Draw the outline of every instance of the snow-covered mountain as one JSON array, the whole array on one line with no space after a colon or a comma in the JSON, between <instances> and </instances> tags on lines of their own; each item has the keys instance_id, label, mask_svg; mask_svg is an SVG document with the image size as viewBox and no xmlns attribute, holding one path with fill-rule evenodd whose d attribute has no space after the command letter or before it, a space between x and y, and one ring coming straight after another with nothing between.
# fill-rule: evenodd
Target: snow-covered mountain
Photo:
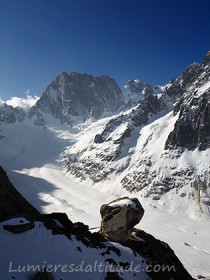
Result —
<instances>
[{"instance_id":1,"label":"snow-covered mountain","mask_svg":"<svg viewBox=\"0 0 210 280\"><path fill-rule=\"evenodd\" d=\"M0 102L0 123L6 123L11 124L16 122L20 122L24 120L26 118L26 114L25 110L19 107L15 107L8 105L7 104L2 102L1 104Z\"/></svg>"},{"instance_id":2,"label":"snow-covered mountain","mask_svg":"<svg viewBox=\"0 0 210 280\"><path fill-rule=\"evenodd\" d=\"M50 85L37 103L29 111L0 102L0 162L21 194L42 213L65 212L75 222L79 220L94 227L100 224L98 209L102 204L122 196L127 196L134 193L147 209L147 219L143 220L142 227L158 238L170 244L193 277L199 274L209 275L209 247L208 243L210 194L209 185L209 160L210 154L209 143L209 99L210 77L210 52L202 64L195 63L186 68L178 79L161 88L162 92L144 94L135 91L123 92L113 80L104 76L99 79L86 74L64 74L65 78L62 83L61 75ZM143 98L140 101L132 97L134 107L126 109L125 95L134 97L142 94ZM75 80L74 91L66 90L73 84L66 82L74 76L78 76L78 89ZM78 96L82 99L87 91L90 102L79 101ZM73 110L67 97L68 93L75 102ZM91 80L98 81L96 95ZM100 110L93 114L96 103ZM62 102L62 92L66 94ZM89 118L93 119L89 122L84 122ZM101 100L100 91L104 92ZM74 92L78 93L74 100ZM74 113L74 107L78 113Z\"/></svg>"},{"instance_id":3,"label":"snow-covered mountain","mask_svg":"<svg viewBox=\"0 0 210 280\"><path fill-rule=\"evenodd\" d=\"M201 65L194 63L185 69L179 78L166 89L166 93L159 97L155 95L150 95L134 108L118 115L95 123L84 131L80 136L78 142L64 153L64 159L67 171L84 180L89 178L96 183L106 180L123 187L132 192L139 192L142 196L165 203L169 204L171 208L177 207L177 198L180 204L179 208L192 215L202 212L209 214L210 208L209 172L210 142L210 111L209 107L210 99L210 73L209 52Z\"/></svg>"},{"instance_id":4,"label":"snow-covered mountain","mask_svg":"<svg viewBox=\"0 0 210 280\"><path fill-rule=\"evenodd\" d=\"M65 72L60 73L46 89L39 99L37 96L33 98L29 96L26 99L14 98L6 102L0 102L1 109L0 122L9 123L20 122L27 118L32 119L35 125L44 126L48 120L48 116L50 115L62 122L72 126L76 124L85 122L89 119L95 121L108 115L113 115L123 110L124 111L135 106L150 95L155 94L161 95L164 91L164 87L156 86L152 86L147 83L136 80L129 80L124 86L120 87L117 84L115 80L105 75L97 77L84 73L83 74L75 72L68 74Z\"/></svg>"},{"instance_id":5,"label":"snow-covered mountain","mask_svg":"<svg viewBox=\"0 0 210 280\"><path fill-rule=\"evenodd\" d=\"M72 124L79 121L84 121L91 117L97 120L107 113L114 114L122 108L123 102L123 96L121 90L117 84L112 78L105 76L95 77L86 73L82 74L75 72L68 74L63 72L50 84L37 102L33 107L31 113L33 114L37 112L42 113L49 113L60 120L63 123Z\"/></svg>"}]
</instances>

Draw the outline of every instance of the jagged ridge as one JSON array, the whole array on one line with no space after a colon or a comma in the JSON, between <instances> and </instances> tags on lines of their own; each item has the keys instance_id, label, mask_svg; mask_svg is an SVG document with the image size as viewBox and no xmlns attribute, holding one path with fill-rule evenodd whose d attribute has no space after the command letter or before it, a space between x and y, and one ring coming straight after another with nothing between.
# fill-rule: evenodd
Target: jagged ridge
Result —
<instances>
[{"instance_id":1,"label":"jagged ridge","mask_svg":"<svg viewBox=\"0 0 210 280\"><path fill-rule=\"evenodd\" d=\"M153 95L149 96L136 107L126 113L110 119L102 124L94 126L85 132L88 135L94 131L94 134L86 146L79 141L64 154L64 161L69 172L83 179L91 178L95 183L103 181L108 179L118 183L130 191L141 191L142 196L149 197L155 200L161 199L163 195L170 192L172 206L173 200L177 195L184 201L185 209L188 213L195 211L202 211L209 214L210 199L208 170L209 166L208 162L210 139L210 109L209 105L210 77L209 51L202 64L194 63L185 69L179 78L168 86L165 94L158 98ZM174 102L175 106L171 106Z\"/></svg>"}]
</instances>

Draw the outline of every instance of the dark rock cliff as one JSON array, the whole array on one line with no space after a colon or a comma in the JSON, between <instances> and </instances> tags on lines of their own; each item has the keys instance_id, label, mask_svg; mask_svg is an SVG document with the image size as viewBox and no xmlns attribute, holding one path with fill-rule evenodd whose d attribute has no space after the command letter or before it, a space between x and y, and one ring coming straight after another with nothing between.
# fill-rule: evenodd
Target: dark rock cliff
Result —
<instances>
[{"instance_id":1,"label":"dark rock cliff","mask_svg":"<svg viewBox=\"0 0 210 280\"><path fill-rule=\"evenodd\" d=\"M18 215L22 215L20 214L26 213L31 216L35 216L39 215L39 212L17 191L9 180L9 179L6 173L2 167L0 167L0 221L6 219L11 216Z\"/></svg>"},{"instance_id":2,"label":"dark rock cliff","mask_svg":"<svg viewBox=\"0 0 210 280\"><path fill-rule=\"evenodd\" d=\"M174 109L174 114L179 114L178 119L175 124L174 129L169 135L165 145L165 149L171 149L174 147L178 147L187 148L190 150L194 150L196 147L200 150L204 150L210 146L210 52L208 52L204 60L203 64L200 65L195 63L187 68L177 80L167 91L168 94L176 96L177 95L181 96ZM179 90L177 92L177 85L179 86Z\"/></svg>"}]
</instances>

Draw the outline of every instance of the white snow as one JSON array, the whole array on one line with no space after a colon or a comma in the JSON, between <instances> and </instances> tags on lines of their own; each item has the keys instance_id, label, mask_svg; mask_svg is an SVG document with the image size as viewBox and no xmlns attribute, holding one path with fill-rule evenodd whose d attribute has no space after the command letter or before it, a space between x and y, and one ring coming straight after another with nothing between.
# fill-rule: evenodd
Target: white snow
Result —
<instances>
[{"instance_id":1,"label":"white snow","mask_svg":"<svg viewBox=\"0 0 210 280\"><path fill-rule=\"evenodd\" d=\"M133 236L135 240L136 239L140 241L144 242L144 240L138 236L137 236L136 232L132 232L131 234L132 238Z\"/></svg>"},{"instance_id":2,"label":"white snow","mask_svg":"<svg viewBox=\"0 0 210 280\"><path fill-rule=\"evenodd\" d=\"M208 81L208 82L204 84L204 85L200 87L197 93L198 96L200 96L206 91L210 88L210 81Z\"/></svg>"},{"instance_id":3,"label":"white snow","mask_svg":"<svg viewBox=\"0 0 210 280\"><path fill-rule=\"evenodd\" d=\"M102 249L88 248L80 241L79 241L73 236L69 239L63 235L52 235L51 230L47 230L41 222L35 222L35 228L29 231L19 234L10 233L3 229L4 223L0 224L0 238L1 242L0 259L0 279L5 280L13 279L22 280L26 280L33 275L35 271L42 269L46 267L53 273L54 279L60 279L67 280L71 279L78 280L84 280L82 279L93 280L104 279L107 271L113 270L106 261L107 258L113 258L117 263L122 262L129 262L132 266L133 271L123 271L123 279L128 280L135 279L134 274L140 262L142 271L136 274L137 279L147 280L149 278L145 272L146 264L141 262L143 260L139 255L135 256L131 250L113 242L106 242L105 245L118 248L121 252L121 256L118 256L115 252L110 250L110 254L101 256L101 253L104 253L107 249ZM17 220L13 219L7 221L7 224L18 224L19 218Z\"/></svg>"},{"instance_id":4,"label":"white snow","mask_svg":"<svg viewBox=\"0 0 210 280\"><path fill-rule=\"evenodd\" d=\"M209 240L210 220L208 219L190 219L185 215L181 213L177 214L173 212L169 212L157 207L153 204L146 206L144 203L145 214L140 223L139 227L153 234L157 238L162 240L169 244L190 274L194 276L201 275L206 276L210 276L210 269L209 265L210 261L210 244ZM186 245L189 244L190 246Z\"/></svg>"},{"instance_id":5,"label":"white snow","mask_svg":"<svg viewBox=\"0 0 210 280\"><path fill-rule=\"evenodd\" d=\"M91 88L94 88L95 87L95 83L93 82L92 81L90 85L89 83L89 87Z\"/></svg>"},{"instance_id":6,"label":"white snow","mask_svg":"<svg viewBox=\"0 0 210 280\"><path fill-rule=\"evenodd\" d=\"M109 203L109 206L113 207L117 207L130 206L132 208L136 208L136 205L132 200L128 199L120 199L120 200Z\"/></svg>"},{"instance_id":7,"label":"white snow","mask_svg":"<svg viewBox=\"0 0 210 280\"><path fill-rule=\"evenodd\" d=\"M83 126L78 125L77 130L56 124L44 128L34 126L27 120L22 123L1 126L4 137L0 142L3 149L0 149L0 163L6 170L10 179L15 186L25 197L31 203L40 211L45 213L58 212L65 212L73 222L80 221L90 225L90 227L100 227L100 206L120 197L131 196L126 190L121 188L119 177L114 174L106 181L93 186L92 182L88 180L81 182L70 175L66 176L59 161L59 155L68 147L72 145L78 140L82 147L92 141L91 137L103 129L103 119L85 130ZM210 220L200 215L189 218L183 210L186 206L180 196L175 196L171 193L166 195L158 202L147 200L141 197L140 193L135 193L135 197L139 198L145 209L145 214L138 227L150 233L169 244L188 270L194 276L200 274L210 276L210 244L209 240ZM67 256L76 254L75 245L71 244L63 237L56 236L52 245L49 234L38 222L33 232L34 243L30 245L31 235L26 233L14 236L5 232L0 228L0 240L1 245L0 256L1 261L0 268L1 273L0 279L11 279L8 275L8 262L14 255L14 265L20 259L24 264L25 260L30 261L27 256L33 256L32 262L42 263L45 261L54 264L54 255L61 259L61 264L69 260ZM159 161L159 166L162 166L161 172L168 173L167 164L175 167L184 165L188 161L193 164L197 162L196 169L201 172L203 164L208 164L209 152L205 153L196 151L192 154L185 152L179 161L168 158L160 158L166 136L172 128L176 118L169 114L164 117L150 124L139 132L143 135L131 149L131 169L136 159L143 157L146 152ZM152 169L159 168L155 164ZM185 199L185 203L189 204L189 200ZM78 128L82 130L78 135ZM26 252L21 254L14 252ZM81 261L78 256L77 262ZM150 145L148 138L152 141ZM79 148L75 145L74 149ZM191 246L185 245L186 242Z\"/></svg>"}]
</instances>

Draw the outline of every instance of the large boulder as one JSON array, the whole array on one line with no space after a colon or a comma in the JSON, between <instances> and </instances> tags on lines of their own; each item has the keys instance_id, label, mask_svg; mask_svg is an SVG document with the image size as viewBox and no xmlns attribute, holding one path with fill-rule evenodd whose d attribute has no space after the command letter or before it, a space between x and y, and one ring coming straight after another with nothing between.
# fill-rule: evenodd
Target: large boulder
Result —
<instances>
[{"instance_id":1,"label":"large boulder","mask_svg":"<svg viewBox=\"0 0 210 280\"><path fill-rule=\"evenodd\" d=\"M101 226L101 233L107 238L112 241L123 242L127 241L130 237L130 233L134 226L139 223L143 216L144 210L137 198L132 198L124 197L113 201L108 204L101 205L100 211L102 219Z\"/></svg>"}]
</instances>

